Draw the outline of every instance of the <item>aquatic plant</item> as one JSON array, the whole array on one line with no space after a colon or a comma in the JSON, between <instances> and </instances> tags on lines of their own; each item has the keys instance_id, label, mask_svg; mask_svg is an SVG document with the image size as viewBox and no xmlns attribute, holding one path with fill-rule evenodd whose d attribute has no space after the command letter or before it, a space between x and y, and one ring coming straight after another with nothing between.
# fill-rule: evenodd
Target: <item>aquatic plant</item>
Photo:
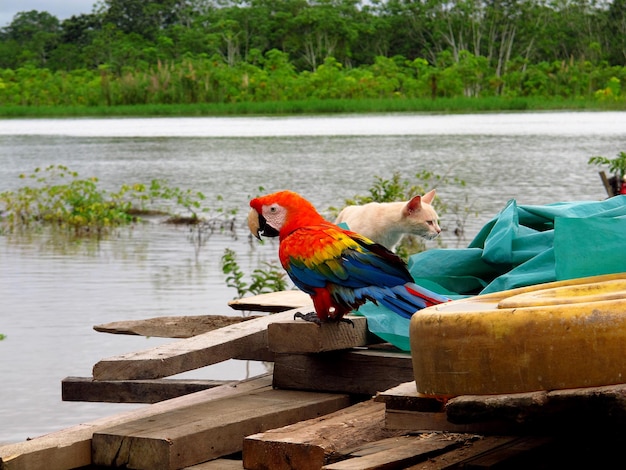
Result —
<instances>
[{"instance_id":1,"label":"aquatic plant","mask_svg":"<svg viewBox=\"0 0 626 470\"><path fill-rule=\"evenodd\" d=\"M287 286L286 275L282 268L273 262L263 262L260 267L255 268L250 275L250 282L244 281L245 275L237 261L236 251L227 248L224 252L221 263L223 273L226 275L226 282L227 286L237 289L237 298L241 298L247 295L255 295L272 292L286 290Z\"/></svg>"},{"instance_id":2,"label":"aquatic plant","mask_svg":"<svg viewBox=\"0 0 626 470\"><path fill-rule=\"evenodd\" d=\"M199 223L201 213L210 211L201 204L206 199L203 193L170 186L163 180L152 180L148 185L141 183L123 184L117 192L109 192L99 186L99 181L97 177L80 178L78 173L62 165L51 165L43 169L37 168L29 175L21 174L20 179L31 181L32 185L25 185L13 191L0 192L0 204L3 210L0 222L5 230L12 231L34 229L38 226L43 225L69 229L73 234L81 236L102 236L114 228L130 224L139 220L139 216L150 214L170 215L172 219L176 210L182 208L187 215L186 223ZM181 214L175 214L179 219Z\"/></svg>"},{"instance_id":3,"label":"aquatic plant","mask_svg":"<svg viewBox=\"0 0 626 470\"><path fill-rule=\"evenodd\" d=\"M593 156L588 160L588 164L599 165L607 165L609 168L609 172L619 177L620 182L626 174L626 152L621 151L617 155L617 157L610 159L606 157L602 156Z\"/></svg>"}]
</instances>

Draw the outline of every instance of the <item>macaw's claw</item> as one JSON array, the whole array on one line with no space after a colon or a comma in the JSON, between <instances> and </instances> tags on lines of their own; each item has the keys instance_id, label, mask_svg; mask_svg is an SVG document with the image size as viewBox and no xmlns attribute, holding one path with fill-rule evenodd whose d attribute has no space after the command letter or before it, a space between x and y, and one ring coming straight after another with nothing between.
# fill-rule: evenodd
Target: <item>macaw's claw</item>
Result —
<instances>
[{"instance_id":1,"label":"macaw's claw","mask_svg":"<svg viewBox=\"0 0 626 470\"><path fill-rule=\"evenodd\" d=\"M304 314L300 312L296 312L294 315L294 320L300 318L306 321L314 323L321 326L322 321L315 312L311 312ZM327 320L328 323L334 322L339 323L341 322L350 324L354 329L354 324L352 320L347 318L341 318L337 320L331 319Z\"/></svg>"},{"instance_id":2,"label":"macaw's claw","mask_svg":"<svg viewBox=\"0 0 626 470\"><path fill-rule=\"evenodd\" d=\"M342 317L339 321L340 322L342 322L350 324L353 328L355 327L353 321L351 319Z\"/></svg>"},{"instance_id":3,"label":"macaw's claw","mask_svg":"<svg viewBox=\"0 0 626 470\"><path fill-rule=\"evenodd\" d=\"M306 321L316 323L317 325L321 325L321 321L320 319L315 312L310 312L306 314L304 314L300 312L296 312L294 315L294 319L295 321L298 317Z\"/></svg>"}]
</instances>

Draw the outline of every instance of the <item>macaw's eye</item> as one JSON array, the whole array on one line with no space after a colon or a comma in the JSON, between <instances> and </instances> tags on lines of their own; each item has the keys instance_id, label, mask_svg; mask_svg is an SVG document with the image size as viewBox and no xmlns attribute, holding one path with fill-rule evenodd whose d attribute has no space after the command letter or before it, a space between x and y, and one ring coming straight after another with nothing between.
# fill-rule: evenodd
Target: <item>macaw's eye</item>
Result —
<instances>
[{"instance_id":1,"label":"macaw's eye","mask_svg":"<svg viewBox=\"0 0 626 470\"><path fill-rule=\"evenodd\" d=\"M270 212L273 213L277 212L277 207L275 206L271 206L270 208Z\"/></svg>"}]
</instances>

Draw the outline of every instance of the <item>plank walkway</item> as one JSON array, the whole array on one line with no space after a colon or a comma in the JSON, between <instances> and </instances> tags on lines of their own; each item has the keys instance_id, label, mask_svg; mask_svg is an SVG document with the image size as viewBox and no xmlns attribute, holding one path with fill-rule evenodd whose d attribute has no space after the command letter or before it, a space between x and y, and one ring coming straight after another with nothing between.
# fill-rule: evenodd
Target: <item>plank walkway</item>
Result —
<instances>
[{"instance_id":1,"label":"plank walkway","mask_svg":"<svg viewBox=\"0 0 626 470\"><path fill-rule=\"evenodd\" d=\"M626 383L585 389L490 396L460 396L446 401L417 395L410 355L385 345L368 333L365 317L353 317L354 327L347 324L319 326L292 319L295 312L310 308L310 300L297 291L241 299L232 308L274 313L207 329L207 317L151 319L100 325L98 331L119 334L152 334L182 338L160 347L105 359L94 365L93 377L67 377L62 381L63 400L150 403L144 407L18 443L0 446L0 470L50 470L110 468L211 470L250 469L348 470L355 469L401 469L422 470L550 468L578 467L603 468L620 458L626 419ZM233 358L272 361L273 373L236 382L168 379L171 375Z\"/></svg>"}]
</instances>

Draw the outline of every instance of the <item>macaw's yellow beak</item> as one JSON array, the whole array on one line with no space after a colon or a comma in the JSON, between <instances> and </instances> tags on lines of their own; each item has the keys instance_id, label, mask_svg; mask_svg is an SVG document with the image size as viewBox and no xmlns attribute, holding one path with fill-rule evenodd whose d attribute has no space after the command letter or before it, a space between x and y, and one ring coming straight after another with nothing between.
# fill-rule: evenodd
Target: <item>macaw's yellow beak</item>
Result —
<instances>
[{"instance_id":1,"label":"macaw's yellow beak","mask_svg":"<svg viewBox=\"0 0 626 470\"><path fill-rule=\"evenodd\" d=\"M254 209L251 209L248 215L248 226L251 232L254 236L260 240L262 235L266 237L279 237L279 231L270 225L265 218Z\"/></svg>"},{"instance_id":2,"label":"macaw's yellow beak","mask_svg":"<svg viewBox=\"0 0 626 470\"><path fill-rule=\"evenodd\" d=\"M250 232L258 239L261 239L260 233L262 230L260 219L260 215L258 213L255 209L251 209L248 215L247 221Z\"/></svg>"}]
</instances>

